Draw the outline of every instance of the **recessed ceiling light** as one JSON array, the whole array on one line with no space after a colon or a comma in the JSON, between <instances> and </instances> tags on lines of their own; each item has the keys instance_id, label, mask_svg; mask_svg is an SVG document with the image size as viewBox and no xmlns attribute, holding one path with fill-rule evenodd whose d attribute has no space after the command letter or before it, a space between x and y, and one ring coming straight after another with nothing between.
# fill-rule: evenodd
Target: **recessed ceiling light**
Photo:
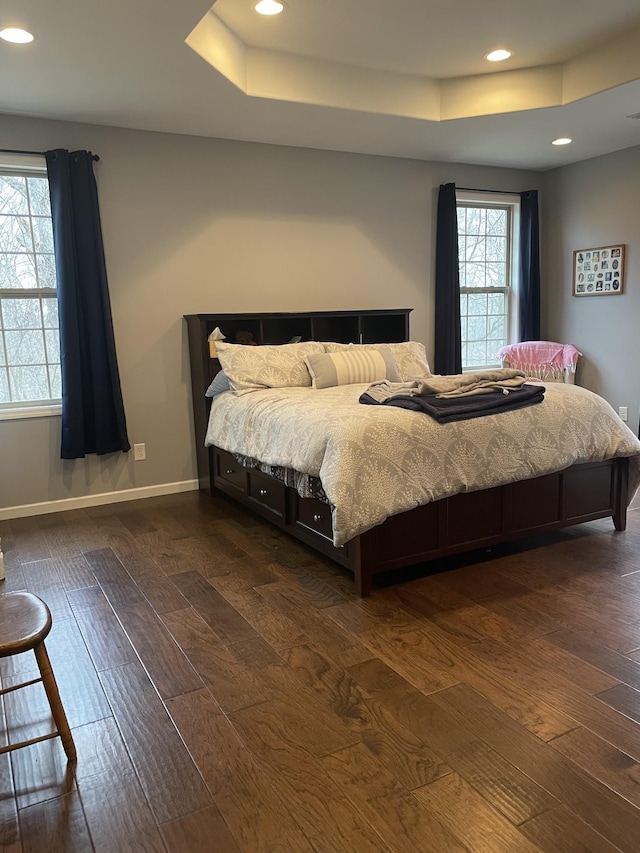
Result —
<instances>
[{"instance_id":1,"label":"recessed ceiling light","mask_svg":"<svg viewBox=\"0 0 640 853\"><path fill-rule=\"evenodd\" d=\"M572 143L572 138L562 137L554 140L552 142L553 145L559 145L557 146L566 145Z\"/></svg>"},{"instance_id":2,"label":"recessed ceiling light","mask_svg":"<svg viewBox=\"0 0 640 853\"><path fill-rule=\"evenodd\" d=\"M255 11L262 15L269 16L280 14L285 9L285 3L280 0L259 0L254 6Z\"/></svg>"},{"instance_id":3,"label":"recessed ceiling light","mask_svg":"<svg viewBox=\"0 0 640 853\"><path fill-rule=\"evenodd\" d=\"M513 52L505 49L497 49L492 51L485 55L485 57L488 61L495 62L503 61L509 58L513 55Z\"/></svg>"},{"instance_id":4,"label":"recessed ceiling light","mask_svg":"<svg viewBox=\"0 0 640 853\"><path fill-rule=\"evenodd\" d=\"M17 28L5 28L0 31L0 38L8 42L23 44L29 43L34 40L34 36L25 30Z\"/></svg>"}]
</instances>

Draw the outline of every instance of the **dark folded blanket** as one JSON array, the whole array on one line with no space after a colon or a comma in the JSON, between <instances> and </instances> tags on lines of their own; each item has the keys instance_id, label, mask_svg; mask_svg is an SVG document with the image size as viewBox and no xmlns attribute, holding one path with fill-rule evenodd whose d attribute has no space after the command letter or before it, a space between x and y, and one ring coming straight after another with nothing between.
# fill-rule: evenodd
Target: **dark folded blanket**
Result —
<instances>
[{"instance_id":1,"label":"dark folded blanket","mask_svg":"<svg viewBox=\"0 0 640 853\"><path fill-rule=\"evenodd\" d=\"M364 404L393 406L426 413L441 423L445 423L499 413L521 408L542 402L545 390L544 386L532 384L524 384L520 388L511 390L506 393L502 391L493 391L477 395L443 398L432 395L418 395L400 394L390 397L384 401L378 401L365 392L359 397L359 402Z\"/></svg>"}]
</instances>

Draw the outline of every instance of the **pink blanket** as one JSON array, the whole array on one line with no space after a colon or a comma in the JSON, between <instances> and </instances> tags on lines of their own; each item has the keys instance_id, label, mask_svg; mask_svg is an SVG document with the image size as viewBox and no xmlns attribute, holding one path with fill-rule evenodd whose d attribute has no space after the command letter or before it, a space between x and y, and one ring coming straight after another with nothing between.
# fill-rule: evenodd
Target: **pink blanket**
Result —
<instances>
[{"instance_id":1,"label":"pink blanket","mask_svg":"<svg viewBox=\"0 0 640 853\"><path fill-rule=\"evenodd\" d=\"M500 359L511 367L528 372L534 372L538 375L543 375L546 371L550 375L560 374L565 368L575 372L575 368L578 358L581 354L574 345L544 341L528 341L503 347L497 354Z\"/></svg>"}]
</instances>

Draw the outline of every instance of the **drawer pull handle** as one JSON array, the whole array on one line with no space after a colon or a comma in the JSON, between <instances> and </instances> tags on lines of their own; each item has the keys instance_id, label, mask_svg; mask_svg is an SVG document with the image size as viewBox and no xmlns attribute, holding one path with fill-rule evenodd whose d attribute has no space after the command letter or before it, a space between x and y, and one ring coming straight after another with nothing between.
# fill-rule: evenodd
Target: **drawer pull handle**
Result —
<instances>
[{"instance_id":1,"label":"drawer pull handle","mask_svg":"<svg viewBox=\"0 0 640 853\"><path fill-rule=\"evenodd\" d=\"M322 515L320 514L314 514L313 516L313 520L315 523L319 523L322 519Z\"/></svg>"},{"instance_id":2,"label":"drawer pull handle","mask_svg":"<svg viewBox=\"0 0 640 853\"><path fill-rule=\"evenodd\" d=\"M261 497L265 497L268 493L268 490L263 488L261 489L260 489L259 493Z\"/></svg>"},{"instance_id":3,"label":"drawer pull handle","mask_svg":"<svg viewBox=\"0 0 640 853\"><path fill-rule=\"evenodd\" d=\"M227 468L225 472L225 473L229 475L234 473L234 469Z\"/></svg>"}]
</instances>

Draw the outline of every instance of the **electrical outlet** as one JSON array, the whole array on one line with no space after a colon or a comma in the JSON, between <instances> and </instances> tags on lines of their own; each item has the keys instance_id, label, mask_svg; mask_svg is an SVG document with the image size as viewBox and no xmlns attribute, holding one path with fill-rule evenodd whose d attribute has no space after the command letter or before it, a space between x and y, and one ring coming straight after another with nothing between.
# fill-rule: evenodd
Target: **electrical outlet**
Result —
<instances>
[{"instance_id":1,"label":"electrical outlet","mask_svg":"<svg viewBox=\"0 0 640 853\"><path fill-rule=\"evenodd\" d=\"M618 410L619 416L624 422L628 422L628 407L624 406L620 406Z\"/></svg>"},{"instance_id":2,"label":"electrical outlet","mask_svg":"<svg viewBox=\"0 0 640 853\"><path fill-rule=\"evenodd\" d=\"M142 461L146 459L146 447L144 443L134 444L134 461Z\"/></svg>"}]
</instances>

